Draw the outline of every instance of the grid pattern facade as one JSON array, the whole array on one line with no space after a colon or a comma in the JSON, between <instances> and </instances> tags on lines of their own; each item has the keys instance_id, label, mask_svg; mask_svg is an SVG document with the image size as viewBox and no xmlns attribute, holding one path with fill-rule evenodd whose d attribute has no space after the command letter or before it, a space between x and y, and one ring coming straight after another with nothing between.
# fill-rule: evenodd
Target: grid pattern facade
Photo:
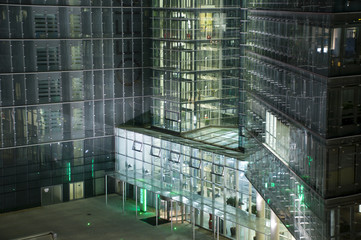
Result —
<instances>
[{"instance_id":1,"label":"grid pattern facade","mask_svg":"<svg viewBox=\"0 0 361 240\"><path fill-rule=\"evenodd\" d=\"M359 167L360 151L360 129L359 108L361 103L359 86L360 82L360 57L361 43L359 14L360 6L358 1L294 1L285 3L273 1L252 1L248 2L248 24L242 76L245 82L247 97L245 102L246 128L253 138L272 153L275 160L271 165L264 165L267 157L258 156L259 162L267 171L260 169L253 172L257 176L263 175L268 171L273 171L274 178L284 178L291 183L295 177L277 174L277 169L287 168L299 177L295 184L305 193L302 206L289 212L298 215L290 218L291 224L287 221L287 217L283 220L296 238L319 239L359 239L361 219L358 207L360 202L358 194L361 172ZM288 207L293 205L291 201L286 208L279 208L271 203L281 196L290 200L295 193L284 192L269 198L271 207L280 218ZM250 180L266 200L269 190L263 189L263 182L249 174ZM259 167L252 164L249 168L254 170Z\"/></svg>"},{"instance_id":2,"label":"grid pattern facade","mask_svg":"<svg viewBox=\"0 0 361 240\"><path fill-rule=\"evenodd\" d=\"M27 1L0 1L0 138L0 211L3 211L41 205L40 187L62 184L63 201L69 200L69 184L84 181L84 197L90 197L104 192L102 181L105 171L114 169L114 125L124 123L136 124L148 121L149 103L146 99L149 92L145 87L149 72L145 60L147 44L143 39L148 33L142 30L147 28L149 13L141 1L107 1L55 0L51 1L39 0Z\"/></svg>"},{"instance_id":3,"label":"grid pattern facade","mask_svg":"<svg viewBox=\"0 0 361 240\"><path fill-rule=\"evenodd\" d=\"M152 109L154 126L177 132L184 132L212 125L231 125L236 126L237 122L239 74L240 61L239 56L239 37L240 7L238 2L234 1L153 1L152 31L153 71L153 104Z\"/></svg>"},{"instance_id":4,"label":"grid pattern facade","mask_svg":"<svg viewBox=\"0 0 361 240\"><path fill-rule=\"evenodd\" d=\"M159 194L164 197L170 198L175 201L197 209L196 224L207 229L212 229L209 224L209 214L221 217L223 223L221 228L226 229L220 233L233 239L251 239L262 236L266 239L271 239L271 212L267 205L265 209L259 211L264 213L263 217L257 213L257 192L246 176L249 166L249 161L253 161L257 158L251 156L249 158L236 152L218 147L211 146L190 140L146 129L125 127L116 129L116 159L115 178L147 190L151 193ZM280 239L291 239L291 235L284 226L280 226ZM288 186L284 180L273 179L277 184L284 183L284 187L290 188L289 191L296 192L297 186ZM270 192L276 195L274 186L270 184ZM238 226L239 230L233 234L231 228ZM300 197L296 194L290 202ZM264 166L255 161L255 165ZM322 231L323 223L319 223ZM151 199L152 194L146 198ZM264 181L263 177L259 182Z\"/></svg>"}]
</instances>

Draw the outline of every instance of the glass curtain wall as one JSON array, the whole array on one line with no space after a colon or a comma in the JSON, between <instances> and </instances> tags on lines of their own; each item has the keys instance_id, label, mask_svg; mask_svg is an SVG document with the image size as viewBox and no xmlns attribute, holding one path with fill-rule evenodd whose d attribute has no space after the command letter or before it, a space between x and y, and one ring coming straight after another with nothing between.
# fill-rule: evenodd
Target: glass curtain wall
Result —
<instances>
[{"instance_id":1,"label":"glass curtain wall","mask_svg":"<svg viewBox=\"0 0 361 240\"><path fill-rule=\"evenodd\" d=\"M237 122L239 67L239 26L240 20L239 3L234 1L213 0L201 1L186 0L178 1L153 1L153 18L152 22L153 38L153 44L152 48L153 54L153 104L152 108L153 118L153 126L179 132L184 132L209 126L222 125L236 126Z\"/></svg>"},{"instance_id":2,"label":"glass curtain wall","mask_svg":"<svg viewBox=\"0 0 361 240\"><path fill-rule=\"evenodd\" d=\"M280 202L271 205L278 208L285 203L289 204L300 196L294 194L298 186L294 185L297 179L287 182L285 176L291 174L283 169L280 171L278 166L269 167L272 163L271 156L264 152L259 152L247 155L226 149L205 144L175 136L146 129L128 127L115 129L116 158L115 175L118 179L156 193L195 208L197 213L196 224L204 228L213 230L212 220L219 215L221 219L220 234L233 239L271 239L272 229L271 217L272 211L259 194L265 195L265 199L271 196L277 195ZM296 204L284 211L284 218L288 218L286 222L291 225L286 227L279 223L278 236L282 239L293 239L287 229L295 227L289 218L290 212L300 206ZM254 187L248 179L255 181L257 188L269 181L269 189L258 193ZM262 172L262 177L256 180L259 175L252 175L252 172ZM274 183L285 189L275 188ZM315 221L319 221L315 216L310 215ZM259 149L253 148L253 152ZM299 212L293 214L298 216Z\"/></svg>"},{"instance_id":3,"label":"glass curtain wall","mask_svg":"<svg viewBox=\"0 0 361 240\"><path fill-rule=\"evenodd\" d=\"M361 171L358 166L360 139L360 72L360 22L359 15L360 5L358 1L297 1L249 0L248 5L248 27L244 49L242 79L245 83L244 88L246 92L245 107L245 127L248 133L263 146L275 161L264 169L274 169L272 177L278 176L282 169L288 169L299 177L296 183L299 207L289 212L306 216L290 216L291 225L283 213L293 204L286 204L286 208L278 208L272 204L279 196L269 197L270 205L280 219L285 218L294 236L310 239L359 239L361 230L355 228L359 223L359 211L354 208L360 204L359 192ZM268 185L259 184L261 172L257 170L248 175L253 185L267 197ZM267 159L263 156L258 156L260 163L250 164L248 169L255 170ZM308 197L305 190L307 186L314 196ZM295 177L281 176L291 182Z\"/></svg>"},{"instance_id":4,"label":"glass curtain wall","mask_svg":"<svg viewBox=\"0 0 361 240\"><path fill-rule=\"evenodd\" d=\"M148 34L146 25L143 20L150 15L141 1L118 1L102 0L94 1L72 0L40 0L12 1L2 0L0 4L0 182L0 212L40 205L40 187L63 184L63 201L69 200L69 183L84 181L84 196L88 197L104 193L104 186L96 183L103 180L105 171L114 169L114 125L126 122L134 124L146 121L143 113L149 111L149 104L143 104L149 92L143 91L144 80L151 70L143 67L143 57L148 52L143 50L143 36Z\"/></svg>"}]
</instances>

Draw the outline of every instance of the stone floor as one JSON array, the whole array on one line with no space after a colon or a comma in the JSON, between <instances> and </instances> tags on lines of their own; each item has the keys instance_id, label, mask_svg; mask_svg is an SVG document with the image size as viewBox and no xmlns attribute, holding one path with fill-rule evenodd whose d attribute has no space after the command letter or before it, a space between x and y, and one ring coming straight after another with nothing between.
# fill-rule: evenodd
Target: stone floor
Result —
<instances>
[{"instance_id":1,"label":"stone floor","mask_svg":"<svg viewBox=\"0 0 361 240\"><path fill-rule=\"evenodd\" d=\"M106 207L104 196L78 200L69 202L46 206L8 213L0 214L0 239L5 240L25 237L31 235L52 231L56 233L58 240L93 240L105 239L109 240L113 239L120 240L153 239L178 240L192 239L192 226L188 222L182 223L173 223L173 231L170 223L160 225L156 227L142 221L139 219L154 216L151 212L141 215L135 216L135 207L134 202L128 201L126 204L126 212L122 213L122 200L117 194L108 195L108 204ZM213 239L213 233L196 227L196 240ZM219 239L226 239L221 237Z\"/></svg>"}]
</instances>

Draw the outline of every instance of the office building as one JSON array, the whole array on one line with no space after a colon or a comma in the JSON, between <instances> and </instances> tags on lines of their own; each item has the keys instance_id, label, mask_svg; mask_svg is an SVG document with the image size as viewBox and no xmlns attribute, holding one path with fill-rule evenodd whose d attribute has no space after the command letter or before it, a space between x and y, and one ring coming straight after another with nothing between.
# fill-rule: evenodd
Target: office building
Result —
<instances>
[{"instance_id":1,"label":"office building","mask_svg":"<svg viewBox=\"0 0 361 240\"><path fill-rule=\"evenodd\" d=\"M181 218L194 224L235 239L361 239L360 157L361 75L361 4L357 1L252 0L244 1L220 0L87 1L75 0L35 0L9 1L1 3L0 123L1 179L0 186L1 212L104 194L108 189L138 200L143 210L146 205L156 207L158 216L172 221Z\"/></svg>"},{"instance_id":2,"label":"office building","mask_svg":"<svg viewBox=\"0 0 361 240\"><path fill-rule=\"evenodd\" d=\"M0 57L0 175L0 212L54 203L104 194L104 172L114 170L114 126L123 123L141 123L146 120L150 107L146 85L150 74L144 63L147 45L143 38L149 27L145 7L141 1L107 1L56 0L2 1L0 3Z\"/></svg>"},{"instance_id":3,"label":"office building","mask_svg":"<svg viewBox=\"0 0 361 240\"><path fill-rule=\"evenodd\" d=\"M247 175L256 188L260 190L265 199L270 198L270 205L275 211L284 213L283 222L293 228L294 236L301 239L360 239L360 171L358 165L360 157L360 72L360 3L356 1L300 1L286 2L266 1L248 1L248 17L247 46L243 78L247 86L247 120L246 127L254 138L266 148L294 174L286 176L278 173L276 167L272 176L268 176L264 182L256 178L266 172L261 169L257 170L259 164L266 164L261 158L255 165L254 171ZM287 202L281 204L273 200L271 190L262 189L263 185L274 178L292 182L295 174L300 178L295 182L298 192L304 192L301 196L295 198L287 195L281 187L279 195Z\"/></svg>"}]
</instances>

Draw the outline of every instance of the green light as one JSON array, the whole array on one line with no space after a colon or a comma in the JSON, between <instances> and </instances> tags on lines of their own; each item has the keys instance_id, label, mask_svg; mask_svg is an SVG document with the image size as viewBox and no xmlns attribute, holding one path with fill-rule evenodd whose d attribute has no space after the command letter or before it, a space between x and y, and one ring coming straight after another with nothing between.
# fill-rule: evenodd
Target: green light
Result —
<instances>
[{"instance_id":1,"label":"green light","mask_svg":"<svg viewBox=\"0 0 361 240\"><path fill-rule=\"evenodd\" d=\"M269 204L270 203L270 199L267 199L267 203Z\"/></svg>"},{"instance_id":2,"label":"green light","mask_svg":"<svg viewBox=\"0 0 361 240\"><path fill-rule=\"evenodd\" d=\"M177 230L176 226L175 228L174 226L174 230Z\"/></svg>"},{"instance_id":3,"label":"green light","mask_svg":"<svg viewBox=\"0 0 361 240\"><path fill-rule=\"evenodd\" d=\"M88 222L87 225L90 226L92 224Z\"/></svg>"},{"instance_id":4,"label":"green light","mask_svg":"<svg viewBox=\"0 0 361 240\"><path fill-rule=\"evenodd\" d=\"M271 183L271 187L275 187L275 183Z\"/></svg>"},{"instance_id":5,"label":"green light","mask_svg":"<svg viewBox=\"0 0 361 240\"><path fill-rule=\"evenodd\" d=\"M302 185L298 185L297 188L298 193L301 205L302 204L304 204L304 186Z\"/></svg>"},{"instance_id":6,"label":"green light","mask_svg":"<svg viewBox=\"0 0 361 240\"><path fill-rule=\"evenodd\" d=\"M268 183L265 183L265 188L268 188Z\"/></svg>"},{"instance_id":7,"label":"green light","mask_svg":"<svg viewBox=\"0 0 361 240\"><path fill-rule=\"evenodd\" d=\"M71 181L71 164L69 161L67 164L67 170L68 180Z\"/></svg>"},{"instance_id":8,"label":"green light","mask_svg":"<svg viewBox=\"0 0 361 240\"><path fill-rule=\"evenodd\" d=\"M308 164L310 167L312 160L313 162L313 158L309 156L307 156L308 160Z\"/></svg>"},{"instance_id":9,"label":"green light","mask_svg":"<svg viewBox=\"0 0 361 240\"><path fill-rule=\"evenodd\" d=\"M146 189L140 189L140 202L141 204L140 209L142 212L146 212L147 210L147 202Z\"/></svg>"},{"instance_id":10,"label":"green light","mask_svg":"<svg viewBox=\"0 0 361 240\"><path fill-rule=\"evenodd\" d=\"M94 179L94 159L92 159L92 167L91 165L92 176Z\"/></svg>"}]
</instances>

